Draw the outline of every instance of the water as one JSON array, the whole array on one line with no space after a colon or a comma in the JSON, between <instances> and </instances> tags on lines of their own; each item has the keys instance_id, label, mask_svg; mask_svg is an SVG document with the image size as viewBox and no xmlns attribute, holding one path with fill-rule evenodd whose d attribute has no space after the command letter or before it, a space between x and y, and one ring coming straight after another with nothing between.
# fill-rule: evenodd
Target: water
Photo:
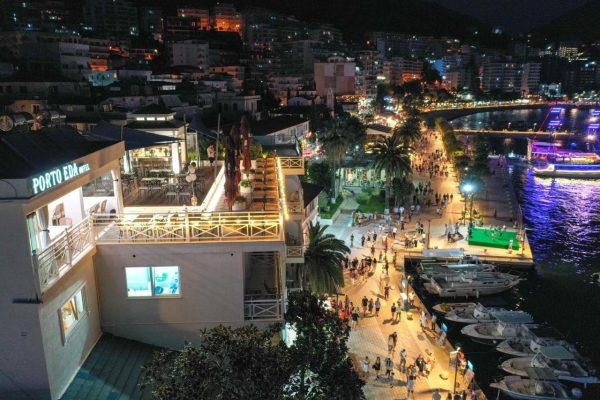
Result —
<instances>
[{"instance_id":1,"label":"water","mask_svg":"<svg viewBox=\"0 0 600 400\"><path fill-rule=\"evenodd\" d=\"M527 311L533 316L536 322L547 322L565 335L569 341L576 344L583 355L591 358L594 365L600 370L600 285L592 281L591 274L600 271L600 180L551 179L534 177L528 167L514 166L510 169L512 178L522 210L536 266L514 291L482 299L482 303ZM453 343L460 344L475 367L476 379L491 398L496 398L496 393L488 389L489 382L506 374L496 367L505 357L491 348L474 343L460 334L461 325L449 325L449 336ZM483 113L461 118L453 122L454 126L490 125L497 119L507 120L542 121L546 112L538 110ZM568 111L570 127L579 132L585 131L589 111ZM585 394L586 399L600 400L600 388L596 387ZM426 299L429 304L440 302L436 299Z\"/></svg>"}]
</instances>

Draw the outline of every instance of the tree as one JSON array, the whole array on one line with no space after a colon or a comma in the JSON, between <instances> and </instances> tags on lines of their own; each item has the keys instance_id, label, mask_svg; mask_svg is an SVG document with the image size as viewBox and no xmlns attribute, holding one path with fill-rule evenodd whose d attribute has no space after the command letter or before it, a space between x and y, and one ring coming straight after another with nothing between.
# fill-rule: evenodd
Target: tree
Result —
<instances>
[{"instance_id":1,"label":"tree","mask_svg":"<svg viewBox=\"0 0 600 400\"><path fill-rule=\"evenodd\" d=\"M404 146L409 147L413 146L416 141L421 138L421 120L416 116L408 116L408 118L400 125L395 128L393 134L398 136L404 145Z\"/></svg>"},{"instance_id":2,"label":"tree","mask_svg":"<svg viewBox=\"0 0 600 400\"><path fill-rule=\"evenodd\" d=\"M294 395L289 397L296 399L338 399L359 400L365 398L362 389L364 382L360 379L349 358L347 345L348 333L346 324L340 319L338 314L324 306L323 301L307 291L290 293L285 320L297 333L295 341L289 350L291 362L296 366L295 374ZM310 397L308 393L317 393Z\"/></svg>"},{"instance_id":3,"label":"tree","mask_svg":"<svg viewBox=\"0 0 600 400\"><path fill-rule=\"evenodd\" d=\"M311 183L323 186L325 191L331 196L331 177L332 169L330 163L326 161L319 162L313 161L309 162L307 169L306 180Z\"/></svg>"},{"instance_id":4,"label":"tree","mask_svg":"<svg viewBox=\"0 0 600 400\"><path fill-rule=\"evenodd\" d=\"M304 264L299 264L299 279L302 285L307 280L310 288L313 292L322 293L337 293L336 287L344 287L344 280L342 266L343 261L350 252L350 249L346 246L342 240L338 239L332 234L325 234L326 226L321 226L318 222L315 224L310 223L308 231L309 242L305 254L305 260Z\"/></svg>"},{"instance_id":5,"label":"tree","mask_svg":"<svg viewBox=\"0 0 600 400\"><path fill-rule=\"evenodd\" d=\"M474 147L472 168L474 173L481 175L486 175L490 173L489 166L489 155L490 147L488 139L481 133L475 137L474 142Z\"/></svg>"},{"instance_id":6,"label":"tree","mask_svg":"<svg viewBox=\"0 0 600 400\"><path fill-rule=\"evenodd\" d=\"M142 387L149 387L155 400L221 399L281 399L282 388L288 381L293 367L284 344L273 340L277 327L265 330L260 330L252 325L234 329L222 326L202 331L199 346L186 345L181 351L158 351L143 368Z\"/></svg>"},{"instance_id":7,"label":"tree","mask_svg":"<svg viewBox=\"0 0 600 400\"><path fill-rule=\"evenodd\" d=\"M337 187L336 183L337 177L337 172L345 155L349 148L351 143L349 138L345 133L345 129L346 127L342 119L337 118L328 122L320 133L319 140L325 152L326 157L330 162L332 167L331 182L332 189L331 193L334 200L337 196Z\"/></svg>"},{"instance_id":8,"label":"tree","mask_svg":"<svg viewBox=\"0 0 600 400\"><path fill-rule=\"evenodd\" d=\"M377 144L374 149L375 158L373 162L373 167L377 173L381 173L381 171L385 171L386 178L385 193L385 209L390 210L389 203L392 180L395 177L406 177L411 171L410 150L401 139L399 135L395 134Z\"/></svg>"}]
</instances>

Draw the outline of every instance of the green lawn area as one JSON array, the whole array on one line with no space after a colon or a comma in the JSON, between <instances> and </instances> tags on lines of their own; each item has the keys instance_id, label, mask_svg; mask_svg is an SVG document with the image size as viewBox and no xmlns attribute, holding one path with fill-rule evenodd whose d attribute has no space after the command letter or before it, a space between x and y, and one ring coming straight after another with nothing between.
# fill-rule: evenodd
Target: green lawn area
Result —
<instances>
[{"instance_id":1,"label":"green lawn area","mask_svg":"<svg viewBox=\"0 0 600 400\"><path fill-rule=\"evenodd\" d=\"M519 242L517 238L517 232L509 231L500 232L497 230L492 230L474 227L471 231L471 234L468 240L469 245L474 245L508 249L509 241L513 239L512 250L519 250ZM494 234L494 239L492 239L492 231Z\"/></svg>"},{"instance_id":2,"label":"green lawn area","mask_svg":"<svg viewBox=\"0 0 600 400\"><path fill-rule=\"evenodd\" d=\"M337 201L334 203L329 202L329 210L325 211L323 207L319 206L319 217L323 219L331 219L333 215L337 210L342 203L344 199L340 196L338 196Z\"/></svg>"},{"instance_id":3,"label":"green lawn area","mask_svg":"<svg viewBox=\"0 0 600 400\"><path fill-rule=\"evenodd\" d=\"M361 193L356 196L356 201L358 202L360 211L366 213L383 213L384 211L385 203L381 196L377 195L369 195L365 193Z\"/></svg>"}]
</instances>

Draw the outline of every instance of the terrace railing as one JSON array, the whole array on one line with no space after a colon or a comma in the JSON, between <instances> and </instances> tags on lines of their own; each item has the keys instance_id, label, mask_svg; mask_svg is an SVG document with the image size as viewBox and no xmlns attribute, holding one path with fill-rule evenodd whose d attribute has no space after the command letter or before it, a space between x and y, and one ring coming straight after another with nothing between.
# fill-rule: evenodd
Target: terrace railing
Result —
<instances>
[{"instance_id":1,"label":"terrace railing","mask_svg":"<svg viewBox=\"0 0 600 400\"><path fill-rule=\"evenodd\" d=\"M251 296L246 296L244 303L244 316L245 320L281 320L283 317L283 299L275 295L269 295L267 296L261 296L257 297Z\"/></svg>"},{"instance_id":2,"label":"terrace railing","mask_svg":"<svg viewBox=\"0 0 600 400\"><path fill-rule=\"evenodd\" d=\"M191 212L184 211L171 213L129 213L93 215L94 232L98 243L168 243L191 242L246 241L273 241L282 240L281 220L278 212Z\"/></svg>"},{"instance_id":3,"label":"terrace railing","mask_svg":"<svg viewBox=\"0 0 600 400\"><path fill-rule=\"evenodd\" d=\"M90 218L85 218L75 226L68 228L51 242L50 245L38 253L33 255L35 265L37 269L41 292L45 292L62 275L74 266L78 259L92 249L94 245L94 240L93 229Z\"/></svg>"},{"instance_id":4,"label":"terrace railing","mask_svg":"<svg viewBox=\"0 0 600 400\"><path fill-rule=\"evenodd\" d=\"M278 158L281 167L284 173L288 173L300 175L304 174L304 157L280 157Z\"/></svg>"}]
</instances>

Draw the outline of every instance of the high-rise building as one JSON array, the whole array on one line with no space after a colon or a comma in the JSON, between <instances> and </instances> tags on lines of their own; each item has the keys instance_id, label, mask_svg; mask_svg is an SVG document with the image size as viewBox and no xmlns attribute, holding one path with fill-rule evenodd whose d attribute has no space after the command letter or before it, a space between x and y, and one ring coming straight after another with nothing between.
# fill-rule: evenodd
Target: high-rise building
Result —
<instances>
[{"instance_id":1,"label":"high-rise building","mask_svg":"<svg viewBox=\"0 0 600 400\"><path fill-rule=\"evenodd\" d=\"M139 31L137 9L129 0L84 0L83 13L84 22L91 28L92 32L118 36L139 36Z\"/></svg>"},{"instance_id":2,"label":"high-rise building","mask_svg":"<svg viewBox=\"0 0 600 400\"><path fill-rule=\"evenodd\" d=\"M185 7L177 9L177 16L181 18L191 18L197 20L197 28L203 30L209 29L210 25L210 18L209 9L205 8Z\"/></svg>"},{"instance_id":3,"label":"high-rise building","mask_svg":"<svg viewBox=\"0 0 600 400\"><path fill-rule=\"evenodd\" d=\"M190 40L192 39L178 42L166 43L167 52L169 56L171 65L174 66L193 66L198 68L203 71L208 72L209 64L209 45L206 41Z\"/></svg>"},{"instance_id":4,"label":"high-rise building","mask_svg":"<svg viewBox=\"0 0 600 400\"><path fill-rule=\"evenodd\" d=\"M163 29L162 22L162 11L160 8L152 7L144 7L140 9L139 21L140 33L144 35L149 36L155 37L161 34Z\"/></svg>"},{"instance_id":5,"label":"high-rise building","mask_svg":"<svg viewBox=\"0 0 600 400\"><path fill-rule=\"evenodd\" d=\"M579 50L579 43L571 41L564 41L560 43L558 48L557 55L561 58L565 58L571 60L577 58Z\"/></svg>"},{"instance_id":6,"label":"high-rise building","mask_svg":"<svg viewBox=\"0 0 600 400\"><path fill-rule=\"evenodd\" d=\"M481 83L481 89L485 92L498 91L506 93L520 93L524 95L539 91L541 64L537 63L498 62L490 61L485 61L482 66L480 71Z\"/></svg>"},{"instance_id":7,"label":"high-rise building","mask_svg":"<svg viewBox=\"0 0 600 400\"><path fill-rule=\"evenodd\" d=\"M230 31L242 33L242 18L241 13L238 12L233 4L227 3L217 3L214 8L213 13L213 19L212 23L213 29L220 31Z\"/></svg>"},{"instance_id":8,"label":"high-rise building","mask_svg":"<svg viewBox=\"0 0 600 400\"><path fill-rule=\"evenodd\" d=\"M347 61L339 57L332 57L327 63L314 63L314 76L317 94L320 96L326 96L330 91L335 95L340 95L355 94L355 83L356 63Z\"/></svg>"}]
</instances>

